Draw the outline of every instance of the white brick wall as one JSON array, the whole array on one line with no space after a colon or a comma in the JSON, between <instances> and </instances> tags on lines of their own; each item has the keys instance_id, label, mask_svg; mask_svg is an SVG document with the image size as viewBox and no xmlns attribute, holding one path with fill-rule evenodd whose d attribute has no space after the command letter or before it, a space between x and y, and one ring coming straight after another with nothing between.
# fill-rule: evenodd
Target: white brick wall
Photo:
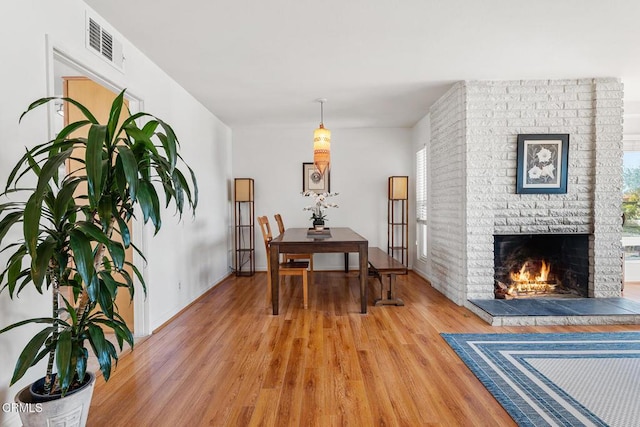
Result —
<instances>
[{"instance_id":1,"label":"white brick wall","mask_svg":"<svg viewBox=\"0 0 640 427\"><path fill-rule=\"evenodd\" d=\"M593 297L619 296L622 273L620 241L621 226L620 215L622 156L622 84L616 79L590 79L497 81L471 81L458 83L431 108L432 127L430 161L430 190L432 211L429 226L431 249L430 278L434 286L458 304L472 298L493 299L493 234L578 233L591 234L589 295ZM570 133L567 194L516 194L516 139L520 133Z\"/></svg>"},{"instance_id":2,"label":"white brick wall","mask_svg":"<svg viewBox=\"0 0 640 427\"><path fill-rule=\"evenodd\" d=\"M464 165L465 158L464 137L465 131L464 84L455 84L439 101L434 104L431 116L431 140L428 157L430 176L428 183L428 190L431 206L430 210L428 268L432 285L456 303L461 305L464 301L465 287L465 273L464 224L465 220L464 197L465 188Z\"/></svg>"}]
</instances>

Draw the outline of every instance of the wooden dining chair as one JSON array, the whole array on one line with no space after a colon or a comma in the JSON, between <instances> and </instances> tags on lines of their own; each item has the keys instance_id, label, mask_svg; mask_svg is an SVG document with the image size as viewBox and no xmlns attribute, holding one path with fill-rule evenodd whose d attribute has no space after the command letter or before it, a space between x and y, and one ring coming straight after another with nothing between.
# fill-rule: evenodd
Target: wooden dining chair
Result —
<instances>
[{"instance_id":1,"label":"wooden dining chair","mask_svg":"<svg viewBox=\"0 0 640 427\"><path fill-rule=\"evenodd\" d=\"M310 267L310 271L313 275L314 268L313 267L313 256L312 252L307 254L283 254L283 261L300 260L308 260ZM284 233L285 229L282 218L280 214L275 214L274 216L276 220L280 234Z\"/></svg>"},{"instance_id":2,"label":"wooden dining chair","mask_svg":"<svg viewBox=\"0 0 640 427\"><path fill-rule=\"evenodd\" d=\"M308 308L308 277L307 273L309 266L309 262L299 261L290 261L286 260L279 263L279 276L302 276L303 288L303 305L305 309ZM268 218L265 216L259 216L258 220L263 236L267 258L267 305L271 302L272 285L271 280L270 243L273 237L272 236L271 229Z\"/></svg>"}]
</instances>

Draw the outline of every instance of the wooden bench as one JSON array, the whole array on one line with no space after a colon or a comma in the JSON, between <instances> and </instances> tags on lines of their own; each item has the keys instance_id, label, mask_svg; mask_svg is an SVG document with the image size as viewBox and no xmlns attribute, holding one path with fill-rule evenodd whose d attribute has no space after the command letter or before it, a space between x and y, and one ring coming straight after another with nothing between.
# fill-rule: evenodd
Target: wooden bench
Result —
<instances>
[{"instance_id":1,"label":"wooden bench","mask_svg":"<svg viewBox=\"0 0 640 427\"><path fill-rule=\"evenodd\" d=\"M380 281L381 287L381 291L380 298L375 300L375 305L390 305L403 306L404 302L395 296L395 279L397 274L407 274L407 267L403 264L379 248L375 247L369 247L368 250L369 275L376 277ZM383 277L389 277L389 288L385 296Z\"/></svg>"}]
</instances>

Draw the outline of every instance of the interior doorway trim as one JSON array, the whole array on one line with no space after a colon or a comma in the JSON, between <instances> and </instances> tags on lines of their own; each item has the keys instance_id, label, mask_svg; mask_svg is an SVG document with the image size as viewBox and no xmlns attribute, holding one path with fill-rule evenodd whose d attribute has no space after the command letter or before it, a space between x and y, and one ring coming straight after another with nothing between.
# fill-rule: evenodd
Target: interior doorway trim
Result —
<instances>
[{"instance_id":1,"label":"interior doorway trim","mask_svg":"<svg viewBox=\"0 0 640 427\"><path fill-rule=\"evenodd\" d=\"M116 93L122 92L123 88L97 71L88 66L72 54L70 50L52 40L50 36L46 34L47 96L60 96L55 91L55 63L59 62L74 69L90 79ZM151 335L149 315L149 303L142 289L140 282L134 274L134 282L137 289L134 295L134 335L138 337ZM133 240L144 254L146 249L146 243L149 239L147 228L143 224L133 227ZM133 114L144 109L142 99L133 92L127 89L126 97L129 101L130 110ZM48 114L49 136L52 140L56 134L55 121L55 109L52 103L48 103ZM133 263L140 271L146 283L148 278L148 271L145 260L135 251ZM136 217L141 218L143 213L136 206Z\"/></svg>"}]
</instances>

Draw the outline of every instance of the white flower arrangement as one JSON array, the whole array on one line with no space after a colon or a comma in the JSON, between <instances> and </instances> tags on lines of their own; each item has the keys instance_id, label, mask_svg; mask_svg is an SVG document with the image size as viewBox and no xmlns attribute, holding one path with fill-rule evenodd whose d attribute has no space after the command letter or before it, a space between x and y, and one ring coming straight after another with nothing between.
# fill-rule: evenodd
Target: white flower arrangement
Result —
<instances>
[{"instance_id":1,"label":"white flower arrangement","mask_svg":"<svg viewBox=\"0 0 640 427\"><path fill-rule=\"evenodd\" d=\"M326 215L323 211L323 209L332 208L338 208L338 204L327 202L329 197L337 196L340 193L316 193L312 191L308 191L300 193L305 197L313 197L313 204L302 209L305 210L312 211L312 215L310 219L315 220L325 221Z\"/></svg>"}]
</instances>

